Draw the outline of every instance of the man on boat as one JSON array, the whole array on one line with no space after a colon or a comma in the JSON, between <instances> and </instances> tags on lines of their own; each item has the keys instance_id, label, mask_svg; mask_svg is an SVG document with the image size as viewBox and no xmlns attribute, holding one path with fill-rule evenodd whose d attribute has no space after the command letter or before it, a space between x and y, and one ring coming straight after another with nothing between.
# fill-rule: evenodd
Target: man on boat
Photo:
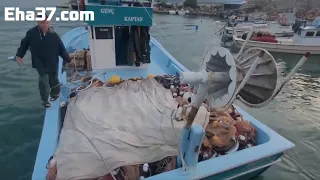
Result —
<instances>
[{"instance_id":1,"label":"man on boat","mask_svg":"<svg viewBox=\"0 0 320 180\"><path fill-rule=\"evenodd\" d=\"M60 93L60 83L58 77L59 55L63 58L64 64L71 62L68 54L62 41L57 33L49 26L49 22L47 20L47 14L44 21L38 21L36 26L28 30L25 37L21 41L20 46L17 51L16 56L16 60L19 65L23 65L23 58L25 55L27 50L30 49L32 61L32 67L36 69L39 75L39 85L40 95L42 100L42 104L46 107L52 106L48 100L49 94L51 95L50 101L55 101L59 97Z\"/></svg>"}]
</instances>

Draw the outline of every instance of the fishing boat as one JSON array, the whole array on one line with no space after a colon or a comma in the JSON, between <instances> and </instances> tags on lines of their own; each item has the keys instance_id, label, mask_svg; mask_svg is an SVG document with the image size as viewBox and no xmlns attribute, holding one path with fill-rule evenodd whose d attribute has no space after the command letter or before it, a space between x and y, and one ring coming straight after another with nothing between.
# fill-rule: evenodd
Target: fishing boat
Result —
<instances>
[{"instance_id":1,"label":"fishing boat","mask_svg":"<svg viewBox=\"0 0 320 180\"><path fill-rule=\"evenodd\" d=\"M234 30L238 32L240 34L247 32L250 28L251 26L255 26L257 28L266 28L267 26L266 22L265 21L257 20L259 21L253 20L244 20L244 18L240 18L235 16L230 16L232 17L229 17L225 25L217 32L220 32L221 38L221 46L225 47L229 47L232 45L233 39L233 32Z\"/></svg>"},{"instance_id":2,"label":"fishing boat","mask_svg":"<svg viewBox=\"0 0 320 180\"><path fill-rule=\"evenodd\" d=\"M250 129L255 129L253 133L257 135L256 145L237 150L245 137L231 138L232 148L224 155L212 156L200 162L198 158L203 148L204 134L208 110L202 104L206 96L207 102L222 108L231 106L236 98L250 107L260 107L271 101L280 91L284 84L278 85L276 64L270 53L262 49L243 50L234 58L226 48L217 48L207 53L205 66L210 72L203 69L198 72L191 72L179 62L155 39L149 36L149 28L152 24L152 8L150 2L132 3L133 6L122 5L122 1L118 3L103 1L103 6L100 2L89 0L79 6L95 13L95 21L88 21L86 25L72 29L62 36L62 40L69 53L84 52L82 68L78 70L76 62L73 70L63 67L61 58L59 64L59 79L61 83L61 96L46 109L43 129L32 176L32 180L55 179L116 179L118 175L126 176L126 179L137 179L142 175L147 179L154 180L175 179L249 179L258 176L271 166L280 163L282 154L294 147L292 143L266 126L237 106L233 109L242 124L251 124ZM191 108L185 122L171 119L174 113L178 114L179 107L173 101L177 93L170 94L175 82L169 85L170 91L156 81L157 75L165 78L169 76L178 77L180 81L198 88L194 96L188 95L192 106L182 106L182 111L186 108ZM155 174L151 173L152 165L145 164L161 160L168 156L175 156L169 161L175 164L170 170ZM125 170L127 166L136 164L138 177L131 177L129 172ZM302 58L297 70L309 55L308 53ZM260 84L262 77L269 83ZM296 70L286 77L286 83ZM260 88L264 89L263 94L255 91ZM181 137L174 138L177 132L181 132ZM160 170L167 166L168 162L161 165ZM169 111L170 107L177 108L177 111ZM258 73L259 66L265 69ZM245 71L236 69L242 66ZM77 80L75 75L83 77ZM214 90L211 86L220 87ZM221 126L214 123L212 126Z\"/></svg>"},{"instance_id":3,"label":"fishing boat","mask_svg":"<svg viewBox=\"0 0 320 180\"><path fill-rule=\"evenodd\" d=\"M241 33L242 32L247 32L250 27L253 26L257 28L266 28L267 26L267 24L262 22L241 22L243 23L238 23L234 24L234 27L233 25L229 26L224 26L222 33L222 35L225 35L229 37L232 37L233 33L233 30L235 27L236 31L237 31Z\"/></svg>"},{"instance_id":4,"label":"fishing boat","mask_svg":"<svg viewBox=\"0 0 320 180\"><path fill-rule=\"evenodd\" d=\"M234 31L236 32L237 36L241 36L251 30L252 25L256 30L267 31L271 32L271 31L266 23L262 21L256 21L258 22L253 21L255 22L247 22L237 23L233 26L232 27L228 26L224 26L222 30L221 28L221 46L225 47L225 46L229 47L232 45L233 41L233 37ZM276 37L291 37L295 34L294 33L292 30L281 28L282 31L274 32L273 32Z\"/></svg>"},{"instance_id":5,"label":"fishing boat","mask_svg":"<svg viewBox=\"0 0 320 180\"><path fill-rule=\"evenodd\" d=\"M251 47L260 47L265 49L271 52L288 53L293 54L303 54L307 51L316 55L320 55L320 40L319 42L320 34L320 17L318 17L309 25L296 26L293 37L270 37L264 38L266 37L261 37L255 38L256 40L251 39L248 43L246 47L250 48ZM233 35L233 41L237 47L241 48L245 41L245 38L242 38L243 34L237 34L237 33ZM269 39L272 38L272 41Z\"/></svg>"}]
</instances>

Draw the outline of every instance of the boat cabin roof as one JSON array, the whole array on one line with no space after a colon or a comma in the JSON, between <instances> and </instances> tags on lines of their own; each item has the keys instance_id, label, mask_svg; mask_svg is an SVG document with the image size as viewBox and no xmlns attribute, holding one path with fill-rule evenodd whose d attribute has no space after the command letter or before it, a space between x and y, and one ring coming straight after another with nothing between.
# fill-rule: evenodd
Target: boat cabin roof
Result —
<instances>
[{"instance_id":1,"label":"boat cabin roof","mask_svg":"<svg viewBox=\"0 0 320 180\"><path fill-rule=\"evenodd\" d=\"M320 37L320 17L317 17L312 23L308 25L300 26L300 27L297 32L297 36L298 35L304 38L306 37L307 38L313 37L318 38Z\"/></svg>"},{"instance_id":2,"label":"boat cabin roof","mask_svg":"<svg viewBox=\"0 0 320 180\"><path fill-rule=\"evenodd\" d=\"M94 21L87 21L87 24L91 26L99 26L103 25L108 26L106 25L113 26L152 26L152 15L153 13L151 0L143 0L138 2L134 0L85 0L86 11L92 11L94 14Z\"/></svg>"},{"instance_id":3,"label":"boat cabin roof","mask_svg":"<svg viewBox=\"0 0 320 180\"><path fill-rule=\"evenodd\" d=\"M316 38L320 38L320 28L311 27L313 28L305 27L303 27L305 28L301 28L297 31L297 35L298 35L304 38L308 38L312 37Z\"/></svg>"}]
</instances>

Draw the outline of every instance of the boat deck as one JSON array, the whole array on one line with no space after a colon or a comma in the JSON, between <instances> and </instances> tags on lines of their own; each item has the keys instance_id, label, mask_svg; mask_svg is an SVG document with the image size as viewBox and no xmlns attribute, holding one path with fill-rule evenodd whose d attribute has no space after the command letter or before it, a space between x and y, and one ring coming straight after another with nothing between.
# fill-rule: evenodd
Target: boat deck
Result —
<instances>
[{"instance_id":1,"label":"boat deck","mask_svg":"<svg viewBox=\"0 0 320 180\"><path fill-rule=\"evenodd\" d=\"M257 164L247 165L246 164L266 158L269 163L267 167L274 163L274 160L278 158L282 152L292 148L294 145L290 142L273 131L239 108L237 108L239 113L243 115L245 119L249 120L254 125L257 130L258 138L257 140L258 146L246 149L227 155L204 161L197 164L195 171L189 173L184 176L181 175L181 168L149 178L154 180L171 179L199 179L210 176L217 175L224 175L223 179L231 178L233 175L238 174L243 170L235 171L232 173L222 173L237 167L248 169L254 168ZM46 110L44 125L39 147L32 179L37 180L46 177L47 170L45 166L47 164L48 158L54 154L59 138L59 136L66 109L60 108L60 103L65 102L65 97L62 96L56 101L52 103L52 107ZM106 70L106 76L101 78L107 78L113 75L117 75L125 79L140 76L146 77L149 74L161 75L162 74L174 74L189 70L183 66L174 58L155 40L151 37L151 59L152 63L146 68L135 69L131 68L121 69L110 69ZM79 27L67 32L62 38L67 48L79 49L88 48L88 34L84 27ZM66 72L59 74L60 82L66 83ZM64 91L68 88L62 88L62 94L67 95L69 94ZM261 170L264 170L264 166L260 165ZM275 155L275 158L270 158L268 157ZM60 61L60 70L62 65ZM215 165L219 163L219 167Z\"/></svg>"}]
</instances>

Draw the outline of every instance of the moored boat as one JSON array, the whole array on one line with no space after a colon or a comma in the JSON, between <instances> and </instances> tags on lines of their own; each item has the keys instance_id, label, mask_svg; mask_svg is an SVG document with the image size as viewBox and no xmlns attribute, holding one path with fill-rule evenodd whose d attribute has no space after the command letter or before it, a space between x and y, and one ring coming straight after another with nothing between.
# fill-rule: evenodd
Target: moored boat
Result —
<instances>
[{"instance_id":1,"label":"moored boat","mask_svg":"<svg viewBox=\"0 0 320 180\"><path fill-rule=\"evenodd\" d=\"M249 27L254 26L258 29L263 28L267 28L267 25L265 21L257 20L249 20L247 15L245 18L241 18L234 16L232 16L228 18L226 24L220 31L220 35L222 35L221 40L221 46L226 47L227 47L231 46L233 35L234 29L237 33L241 34L246 32L251 28Z\"/></svg>"},{"instance_id":2,"label":"moored boat","mask_svg":"<svg viewBox=\"0 0 320 180\"><path fill-rule=\"evenodd\" d=\"M239 37L246 33L254 26L254 28L258 31L266 31L271 33L272 32L275 36L276 37L291 37L295 34L294 33L291 29L290 31L282 29L282 33L281 31L277 32L273 32L268 28L267 24L263 24L245 23L241 23L234 27L224 27L224 29L222 33L221 42L221 46L231 46L233 42L233 35L235 31L238 37L239 35ZM229 45L226 44L230 43L229 44Z\"/></svg>"},{"instance_id":3,"label":"moored boat","mask_svg":"<svg viewBox=\"0 0 320 180\"><path fill-rule=\"evenodd\" d=\"M320 40L319 42L320 34L320 16L309 25L296 26L296 28L293 37L275 37L275 42L265 41L250 40L246 47L260 47L265 49L271 52L288 53L295 54L303 54L307 51L316 55L320 55ZM242 34L233 34L233 40L236 46L240 48L244 44L245 40L242 36Z\"/></svg>"},{"instance_id":4,"label":"moored boat","mask_svg":"<svg viewBox=\"0 0 320 180\"><path fill-rule=\"evenodd\" d=\"M236 59L224 48L213 49L207 56L206 68L213 71L191 72L169 54L161 44L149 35L149 28L152 24L152 8L147 3L143 5L139 3L131 7L109 5L105 4L86 2L86 10L95 11L95 20L88 22L87 26L75 28L66 33L62 39L69 53L76 53L75 57L84 59L81 63L74 62L74 69L65 70L60 60L59 69L59 79L62 84L62 95L46 111L44 124L32 178L33 180L52 179L114 179L118 178L137 179L141 176L156 180L174 179L249 179L258 176L271 166L279 162L284 152L294 147L292 143L261 123L237 106L228 113L213 107L209 103L217 105L231 105L237 96L249 107L257 107L269 102L278 94L284 84L277 86L277 70L274 60L267 51L259 49L241 52ZM189 95L191 110L186 118L181 120L172 119L174 111L177 115L179 110L175 101L181 93L177 89L190 87L194 83L199 83L198 92L185 90L185 94L195 92L194 96ZM213 146L219 156L204 154L203 147ZM203 131L217 130L219 126L223 127L215 136L207 137ZM250 141L254 138L255 146L249 145L238 150L241 145L240 141ZM139 21L122 21L131 15L142 17ZM262 88L257 79L268 77L269 81ZM232 143L227 145L218 134L223 134L229 127L225 138ZM269 65L268 71L255 72L249 69L256 69ZM101 8L113 9L114 14L101 13ZM213 120L208 117L209 107L215 109ZM176 87L176 81L182 81L186 87ZM208 78L210 80L217 89L207 86ZM239 71L238 66L242 66L249 71ZM263 94L254 90L260 88L264 89ZM176 143L176 135L180 131L181 135ZM157 161L156 168L152 167L152 163ZM201 92L208 92L208 96L204 96ZM210 143L205 142L206 138L210 138ZM79 49L84 53L78 56ZM235 127L238 133L245 133L235 135ZM199 154L203 160L198 162ZM219 122L214 118L223 118ZM175 74L182 74L177 79ZM220 112L226 115L219 117ZM210 79L214 73L216 78ZM76 76L80 76L79 80L75 80ZM210 103L205 102L202 96Z\"/></svg>"}]
</instances>

